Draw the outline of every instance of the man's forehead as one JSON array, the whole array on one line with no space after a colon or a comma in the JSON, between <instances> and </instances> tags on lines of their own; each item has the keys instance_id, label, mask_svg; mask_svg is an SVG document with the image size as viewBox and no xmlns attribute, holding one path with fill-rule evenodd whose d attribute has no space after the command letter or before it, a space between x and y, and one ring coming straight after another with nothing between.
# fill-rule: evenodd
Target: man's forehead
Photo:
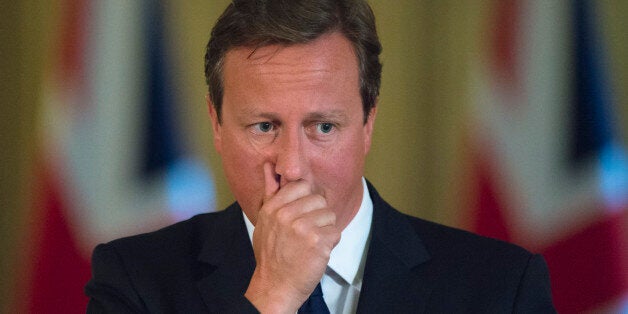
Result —
<instances>
[{"instance_id":1,"label":"man's forehead","mask_svg":"<svg viewBox=\"0 0 628 314\"><path fill-rule=\"evenodd\" d=\"M354 49L350 41L342 34L338 32L334 32L325 34L314 40L306 43L288 44L276 44L260 46L242 46L234 47L228 50L225 56L225 63L231 63L228 61L234 61L248 64L249 65L279 65L292 66L301 64L305 62L313 64L326 59L337 59L342 63L347 63L343 58L349 56L355 59L355 54ZM357 59L355 64L357 67Z\"/></svg>"},{"instance_id":2,"label":"man's forehead","mask_svg":"<svg viewBox=\"0 0 628 314\"><path fill-rule=\"evenodd\" d=\"M332 33L306 44L290 45L272 45L258 48L240 47L230 50L227 54L223 68L223 102L228 103L238 103L238 113L247 117L266 115L281 112L283 119L298 113L299 119L312 120L345 120L348 114L346 104L361 103L359 91L359 75L358 62L351 43L340 33ZM345 113L336 112L342 107Z\"/></svg>"}]
</instances>

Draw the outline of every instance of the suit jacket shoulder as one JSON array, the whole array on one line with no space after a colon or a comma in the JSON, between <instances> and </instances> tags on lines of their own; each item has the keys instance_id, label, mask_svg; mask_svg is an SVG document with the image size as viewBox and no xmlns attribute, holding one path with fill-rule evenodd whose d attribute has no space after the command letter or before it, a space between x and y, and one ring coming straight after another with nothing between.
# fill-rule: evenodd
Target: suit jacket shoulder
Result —
<instances>
[{"instance_id":1,"label":"suit jacket shoulder","mask_svg":"<svg viewBox=\"0 0 628 314\"><path fill-rule=\"evenodd\" d=\"M116 240L96 247L92 259L92 278L85 288L86 294L90 296L89 313L190 313L213 312L227 313L232 312L255 312L254 308L243 296L245 290L254 268L254 258L239 207L235 203L224 211L196 216L190 219L153 232Z\"/></svg>"},{"instance_id":2,"label":"suit jacket shoulder","mask_svg":"<svg viewBox=\"0 0 628 314\"><path fill-rule=\"evenodd\" d=\"M512 244L484 237L403 214L394 209L381 198L373 187L369 186L374 206L372 232L358 311L374 312L419 313L504 313L508 312L535 313L554 313L547 269L542 257Z\"/></svg>"}]
</instances>

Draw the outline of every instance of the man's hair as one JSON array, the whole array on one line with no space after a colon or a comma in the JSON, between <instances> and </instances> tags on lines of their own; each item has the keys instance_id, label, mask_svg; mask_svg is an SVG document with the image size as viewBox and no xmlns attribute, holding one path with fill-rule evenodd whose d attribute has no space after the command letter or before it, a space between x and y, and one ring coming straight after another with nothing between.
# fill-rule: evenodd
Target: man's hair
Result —
<instances>
[{"instance_id":1,"label":"man's hair","mask_svg":"<svg viewBox=\"0 0 628 314\"><path fill-rule=\"evenodd\" d=\"M225 56L229 50L238 47L250 47L254 49L270 45L291 45L311 42L326 33L341 32L352 44L358 60L360 83L360 92L363 106L365 123L371 110L375 106L379 92L382 66L378 58L382 48L377 35L373 12L365 0L233 0L225 10L212 30L211 37L206 47L205 62L205 75L210 98L214 105L219 121L221 121L223 90L222 74Z\"/></svg>"}]
</instances>

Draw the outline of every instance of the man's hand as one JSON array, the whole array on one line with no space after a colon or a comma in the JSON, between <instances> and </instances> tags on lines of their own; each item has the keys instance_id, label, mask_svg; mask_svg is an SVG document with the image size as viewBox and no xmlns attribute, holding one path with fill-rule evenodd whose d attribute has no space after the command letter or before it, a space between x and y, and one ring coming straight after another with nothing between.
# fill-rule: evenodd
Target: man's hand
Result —
<instances>
[{"instance_id":1,"label":"man's hand","mask_svg":"<svg viewBox=\"0 0 628 314\"><path fill-rule=\"evenodd\" d=\"M335 226L336 214L328 208L324 196L313 194L311 185L304 181L289 182L280 188L273 165L267 162L264 166L265 188L265 195L262 206L258 214L253 239L253 245L256 261L256 267L245 296L260 312L281 313L295 313L301 305L309 296L322 277L329 259L331 251L340 240L340 230Z\"/></svg>"}]
</instances>

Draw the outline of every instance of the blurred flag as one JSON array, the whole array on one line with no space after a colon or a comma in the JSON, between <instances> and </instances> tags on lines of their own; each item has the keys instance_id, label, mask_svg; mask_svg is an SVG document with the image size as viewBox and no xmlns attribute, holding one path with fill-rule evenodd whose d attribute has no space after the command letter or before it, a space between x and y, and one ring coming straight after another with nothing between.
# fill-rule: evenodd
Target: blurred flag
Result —
<instances>
[{"instance_id":1,"label":"blurred flag","mask_svg":"<svg viewBox=\"0 0 628 314\"><path fill-rule=\"evenodd\" d=\"M158 1L107 1L63 0L60 7L61 20L46 83L42 119L42 148L37 167L36 208L31 231L33 249L28 272L30 280L20 292L20 313L84 313L87 300L82 289L90 276L89 259L94 245L123 236L149 231L196 214L212 210L214 205L214 188L207 169L187 151L178 112L183 104L178 103L177 87L172 74L172 62L167 49L176 49L176 43L168 39L162 4Z\"/></svg>"},{"instance_id":2,"label":"blurred flag","mask_svg":"<svg viewBox=\"0 0 628 314\"><path fill-rule=\"evenodd\" d=\"M628 164L624 148L620 146L613 117L613 83L601 30L595 10L595 2L582 0L570 1L525 1L510 0L495 2L494 18L487 35L485 59L479 62L472 81L476 102L473 108L474 130L474 178L477 189L473 228L477 233L518 243L544 255L550 269L555 304L559 313L580 313L584 311L622 311L621 305L628 295Z\"/></svg>"}]
</instances>

